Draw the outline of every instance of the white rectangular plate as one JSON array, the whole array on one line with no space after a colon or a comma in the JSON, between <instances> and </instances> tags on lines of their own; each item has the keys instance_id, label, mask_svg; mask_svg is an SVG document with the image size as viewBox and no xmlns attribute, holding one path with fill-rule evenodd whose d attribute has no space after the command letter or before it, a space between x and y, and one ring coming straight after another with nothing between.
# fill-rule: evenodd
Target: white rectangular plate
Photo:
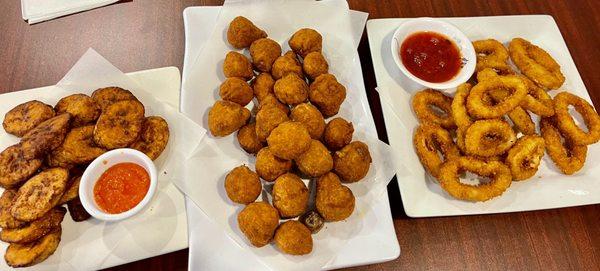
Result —
<instances>
[{"instance_id":1,"label":"white rectangular plate","mask_svg":"<svg viewBox=\"0 0 600 271\"><path fill-rule=\"evenodd\" d=\"M380 19L368 21L367 26L370 48L388 134L389 142L395 153L405 159L396 162L398 169L397 175L404 209L409 217L423 217L500 213L556 208L600 203L600 187L597 176L600 172L600 144L589 146L586 164L580 172L571 176L561 175L547 155L544 156L543 161L536 176L526 181L514 182L503 195L486 202L473 203L457 200L448 195L429 175L425 173L413 148L412 137L418 122L411 108L410 100L414 91L422 88L404 78L391 57L390 40L396 28L407 19ZM472 40L494 38L506 44L514 37L522 37L543 48L551 54L562 67L562 71L566 77L566 81L559 91L551 91L552 96L563 90L567 90L590 101L588 94L555 21L551 16L541 15L521 16L470 17L464 18L440 18L455 25ZM409 172L400 172L407 166Z\"/></svg>"},{"instance_id":2,"label":"white rectangular plate","mask_svg":"<svg viewBox=\"0 0 600 271\"><path fill-rule=\"evenodd\" d=\"M189 198L187 202L189 220L190 240L189 270L269 270L253 256L253 254L243 249L234 241L228 237L225 231L212 222ZM372 209L365 218L366 224L357 235L347 243L345 248L331 261L322 268L326 270L382 262L398 258L400 250L396 237L386 191L377 202L373 204ZM191 7L184 11L184 19L186 42L186 48L184 62L183 79L184 83L189 73L189 64L193 62L201 50L204 42L212 33L214 23L219 13L220 7ZM362 93L364 101L368 106L360 62L353 69L352 74L356 74L354 85L361 87L353 90ZM192 89L182 88L182 105L184 100L194 101L196 92L202 86ZM374 123L371 116L369 126L375 131Z\"/></svg>"},{"instance_id":3,"label":"white rectangular plate","mask_svg":"<svg viewBox=\"0 0 600 271\"><path fill-rule=\"evenodd\" d=\"M144 212L121 223L106 223L92 218L83 222L74 222L68 213L62 223L62 239L55 253L43 262L27 269L36 270L97 270L132 262L186 248L188 244L187 240L187 219L184 201L184 195L170 182L160 187L149 206ZM157 99L178 108L179 102L180 75L178 69L174 67L156 69L136 72L127 74L145 90L152 93ZM10 99L29 100L35 98L44 101L43 97L56 89L52 86L39 88L4 94L0 95L0 99L5 102ZM4 260L0 260L0 270L10 270ZM0 251L4 252L8 244L0 241ZM8 110L1 106L3 115ZM10 137L5 132L1 131L5 137ZM82 254L89 255L82 258ZM0 188L0 194L4 190Z\"/></svg>"}]
</instances>

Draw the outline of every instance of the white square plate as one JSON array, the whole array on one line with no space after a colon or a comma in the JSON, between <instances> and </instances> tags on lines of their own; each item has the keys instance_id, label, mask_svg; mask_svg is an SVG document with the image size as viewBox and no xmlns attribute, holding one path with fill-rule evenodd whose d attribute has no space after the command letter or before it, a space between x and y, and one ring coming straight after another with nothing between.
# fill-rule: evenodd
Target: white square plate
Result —
<instances>
[{"instance_id":1,"label":"white square plate","mask_svg":"<svg viewBox=\"0 0 600 271\"><path fill-rule=\"evenodd\" d=\"M62 225L62 240L54 254L41 263L26 269L35 270L95 270L107 268L148 258L183 249L188 246L187 231L187 219L184 201L184 196L173 184L162 182L149 206L141 213L125 221L118 223L106 223L92 218L82 222L74 222L69 214L65 215ZM167 67L127 74L145 90L151 93L159 100L169 104L175 108L179 106L180 73L176 67ZM5 101L0 107L1 116L8 110L7 101L25 101L34 98L48 102L44 98L59 90L54 86L39 88L9 93L0 95L0 100ZM0 130L2 146L14 143L15 138ZM11 270L2 259L0 265L0 270ZM8 244L0 241L0 251L4 252ZM0 188L0 194L5 190ZM82 254L88 255L82 258Z\"/></svg>"},{"instance_id":2,"label":"white square plate","mask_svg":"<svg viewBox=\"0 0 600 271\"><path fill-rule=\"evenodd\" d=\"M240 247L236 242L229 238L225 231L214 224L189 198L187 202L189 220L190 238L189 270L269 270L253 256L254 255ZM332 261L322 268L326 270L382 262L398 258L400 250L396 237L386 191L377 202L373 204L372 209L365 217L366 222L361 230ZM184 85L189 75L190 63L193 63L201 50L204 42L212 33L213 27L219 13L220 7L192 7L184 10L184 20L186 40L186 49L184 61L183 79ZM357 75L353 84L360 87L354 90L360 92L364 103L368 107L360 63L358 61L352 72ZM182 88L181 104L187 103L193 106L193 101L198 98L194 94L203 87L199 86L192 89ZM372 119L369 115L370 123L366 124L375 134L375 127ZM191 113L186 111L186 107L182 107L183 113Z\"/></svg>"},{"instance_id":3,"label":"white square plate","mask_svg":"<svg viewBox=\"0 0 600 271\"><path fill-rule=\"evenodd\" d=\"M412 111L410 100L414 92L422 88L403 76L391 57L390 40L397 27L408 19L379 19L368 21L367 28L370 48L390 144L396 154L405 159L396 162L398 170L408 167L409 172L397 172L400 191L405 211L410 217L424 217L481 214L502 213L556 208L600 203L600 184L597 177L600 173L600 144L589 146L586 164L580 172L571 176L561 175L547 155L544 156L543 161L536 176L526 181L514 182L503 195L485 202L472 203L454 199L441 189L437 182L425 173L413 148L412 137L418 122ZM506 44L514 37L522 37L543 48L551 54L562 67L562 71L566 77L566 81L559 91L551 91L552 96L561 91L567 90L589 101L589 96L560 32L553 18L546 15L529 15L523 16L468 17L464 18L440 18L455 25L472 40L494 38Z\"/></svg>"}]
</instances>

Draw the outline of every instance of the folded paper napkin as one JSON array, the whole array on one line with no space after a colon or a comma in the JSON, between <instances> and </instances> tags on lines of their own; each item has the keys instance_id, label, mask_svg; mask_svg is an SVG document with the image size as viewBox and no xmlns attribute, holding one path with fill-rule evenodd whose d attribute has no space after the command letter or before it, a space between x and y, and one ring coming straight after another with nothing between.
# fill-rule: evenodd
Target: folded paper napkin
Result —
<instances>
[{"instance_id":1,"label":"folded paper napkin","mask_svg":"<svg viewBox=\"0 0 600 271\"><path fill-rule=\"evenodd\" d=\"M52 19L70 14L92 9L114 3L120 0L21 0L22 14L24 20L28 20L29 24L33 24Z\"/></svg>"}]
</instances>

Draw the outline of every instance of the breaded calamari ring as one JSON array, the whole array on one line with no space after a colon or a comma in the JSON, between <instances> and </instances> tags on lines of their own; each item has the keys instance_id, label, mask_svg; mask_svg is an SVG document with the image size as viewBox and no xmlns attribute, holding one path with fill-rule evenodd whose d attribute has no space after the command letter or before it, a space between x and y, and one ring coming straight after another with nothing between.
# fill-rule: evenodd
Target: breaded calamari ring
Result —
<instances>
[{"instance_id":1,"label":"breaded calamari ring","mask_svg":"<svg viewBox=\"0 0 600 271\"><path fill-rule=\"evenodd\" d=\"M466 104L466 99L469 94L472 85L468 83L464 83L458 86L454 97L452 100L450 111L453 119L455 123L458 128L471 126L472 120L467 111Z\"/></svg>"},{"instance_id":2,"label":"breaded calamari ring","mask_svg":"<svg viewBox=\"0 0 600 271\"><path fill-rule=\"evenodd\" d=\"M60 224L49 233L37 240L26 244L11 244L8 246L4 257L7 264L8 265L15 268L20 267L25 267L34 265L43 261L53 254L56 250L60 242L62 230Z\"/></svg>"},{"instance_id":3,"label":"breaded calamari ring","mask_svg":"<svg viewBox=\"0 0 600 271\"><path fill-rule=\"evenodd\" d=\"M71 115L68 113L63 113L41 123L22 137L20 144L23 151L23 157L26 159L38 158L60 146L64 139L70 126Z\"/></svg>"},{"instance_id":4,"label":"breaded calamari ring","mask_svg":"<svg viewBox=\"0 0 600 271\"><path fill-rule=\"evenodd\" d=\"M531 135L536 133L535 124L531 118L528 112L520 106L517 106L509 112L507 114L517 129L519 131L526 135ZM495 89L488 92L492 100L496 103L504 101L511 94L505 89Z\"/></svg>"},{"instance_id":5,"label":"breaded calamari ring","mask_svg":"<svg viewBox=\"0 0 600 271\"><path fill-rule=\"evenodd\" d=\"M521 38L513 38L509 44L509 53L512 60L516 66L520 69L523 74L542 87L548 89L557 89L564 83L565 78L561 71L561 67L546 51L539 47L530 43L530 42Z\"/></svg>"},{"instance_id":6,"label":"breaded calamari ring","mask_svg":"<svg viewBox=\"0 0 600 271\"><path fill-rule=\"evenodd\" d=\"M498 118L508 113L520 104L523 99L527 94L527 89L522 80L518 76L500 76L492 78L480 82L472 88L467 98L467 108L470 115L476 118ZM495 104L489 104L484 99L484 95L488 94L491 91L498 89L507 89L511 90L511 94L502 101Z\"/></svg>"},{"instance_id":7,"label":"breaded calamari ring","mask_svg":"<svg viewBox=\"0 0 600 271\"><path fill-rule=\"evenodd\" d=\"M2 125L7 133L20 137L24 135L39 124L55 116L55 113L52 107L46 104L36 100L35 100L20 104L15 107L6 113Z\"/></svg>"},{"instance_id":8,"label":"breaded calamari ring","mask_svg":"<svg viewBox=\"0 0 600 271\"><path fill-rule=\"evenodd\" d=\"M456 127L451 111L452 98L447 96L438 90L429 89L425 89L418 92L413 96L412 103L413 110L421 123L430 123L437 124L444 128L452 128ZM442 113L436 112L433 108L434 106L444 112Z\"/></svg>"},{"instance_id":9,"label":"breaded calamari ring","mask_svg":"<svg viewBox=\"0 0 600 271\"><path fill-rule=\"evenodd\" d=\"M72 129L66 136L63 144L51 152L48 157L48 164L53 167L59 166L62 167L67 167L68 165L87 164L107 151L104 148L97 146L93 139L95 125L89 125Z\"/></svg>"},{"instance_id":10,"label":"breaded calamari ring","mask_svg":"<svg viewBox=\"0 0 600 271\"><path fill-rule=\"evenodd\" d=\"M504 72L511 71L510 67L507 63L509 56L508 50L504 47L502 43L494 39L488 39L484 40L479 40L472 43L477 56L476 71L480 71L487 68L491 68L498 71Z\"/></svg>"},{"instance_id":11,"label":"breaded calamari ring","mask_svg":"<svg viewBox=\"0 0 600 271\"><path fill-rule=\"evenodd\" d=\"M95 102L93 98L84 94L75 94L64 97L58 101L54 108L58 114L66 112L71 114L73 119L71 125L73 127L78 127L89 124L97 120L101 112L100 106Z\"/></svg>"},{"instance_id":12,"label":"breaded calamari ring","mask_svg":"<svg viewBox=\"0 0 600 271\"><path fill-rule=\"evenodd\" d=\"M459 150L453 141L449 132L436 124L428 123L422 123L417 129L413 138L413 142L418 156L426 171L436 178L439 174L439 168L443 161L438 153L441 153L445 161L446 160L460 156Z\"/></svg>"},{"instance_id":13,"label":"breaded calamari ring","mask_svg":"<svg viewBox=\"0 0 600 271\"><path fill-rule=\"evenodd\" d=\"M0 186L6 189L16 187L33 175L41 166L43 161L37 158L31 159L25 159L23 150L19 144L8 147L0 153Z\"/></svg>"},{"instance_id":14,"label":"breaded calamari ring","mask_svg":"<svg viewBox=\"0 0 600 271\"><path fill-rule=\"evenodd\" d=\"M537 171L545 151L545 142L542 137L535 135L527 135L518 139L514 146L509 150L506 159L506 163L510 170L514 180L519 181L528 179L533 176L534 176Z\"/></svg>"},{"instance_id":15,"label":"breaded calamari ring","mask_svg":"<svg viewBox=\"0 0 600 271\"><path fill-rule=\"evenodd\" d=\"M170 137L169 126L167 122L162 117L158 116L150 116L145 118L142 131L139 139L129 147L140 151L146 154L151 160L155 160L159 157L166 147L168 143Z\"/></svg>"},{"instance_id":16,"label":"breaded calamari ring","mask_svg":"<svg viewBox=\"0 0 600 271\"><path fill-rule=\"evenodd\" d=\"M96 104L100 106L101 110L103 110L110 105L115 102L125 100L137 100L137 98L128 90L118 87L105 87L107 88L102 88L95 90L92 94L92 98L96 103Z\"/></svg>"},{"instance_id":17,"label":"breaded calamari ring","mask_svg":"<svg viewBox=\"0 0 600 271\"><path fill-rule=\"evenodd\" d=\"M585 100L573 94L566 92L561 92L555 96L554 101L555 115L557 127L565 137L569 139L573 143L579 145L589 145L598 142L600 139L600 117L594 109L594 107ZM581 115L587 128L587 132L581 129L575 122L569 111L569 106L573 106L576 111Z\"/></svg>"},{"instance_id":18,"label":"breaded calamari ring","mask_svg":"<svg viewBox=\"0 0 600 271\"><path fill-rule=\"evenodd\" d=\"M95 126L93 133L94 142L99 146L108 149L113 149L126 147L137 140L143 128L145 109L142 103L135 100L123 100L114 103L105 108L99 118Z\"/></svg>"},{"instance_id":19,"label":"breaded calamari ring","mask_svg":"<svg viewBox=\"0 0 600 271\"><path fill-rule=\"evenodd\" d=\"M541 134L545 141L546 150L551 159L562 172L567 175L572 175L581 169L586 161L587 151L587 145L575 145L567 139L563 142L561 133L555 126L554 120L547 118L543 118L540 122L540 126Z\"/></svg>"},{"instance_id":20,"label":"breaded calamari ring","mask_svg":"<svg viewBox=\"0 0 600 271\"><path fill-rule=\"evenodd\" d=\"M516 136L511 126L505 121L498 119L491 119L487 120L479 120L474 122L466 131L464 135L465 139L466 152L471 155L475 155L485 157L500 155L509 150L514 144L516 140Z\"/></svg>"},{"instance_id":21,"label":"breaded calamari ring","mask_svg":"<svg viewBox=\"0 0 600 271\"><path fill-rule=\"evenodd\" d=\"M61 198L66 188L69 175L68 169L60 168L52 168L43 171L28 180L24 185L19 188L12 207L11 208L11 213L16 219L29 222L38 219L51 209L54 208Z\"/></svg>"}]
</instances>

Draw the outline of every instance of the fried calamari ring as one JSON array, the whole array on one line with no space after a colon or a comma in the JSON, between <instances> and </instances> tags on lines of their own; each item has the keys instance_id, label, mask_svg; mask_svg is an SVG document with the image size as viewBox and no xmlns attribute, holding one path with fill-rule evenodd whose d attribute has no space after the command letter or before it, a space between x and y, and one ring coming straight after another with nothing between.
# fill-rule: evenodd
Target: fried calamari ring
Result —
<instances>
[{"instance_id":1,"label":"fried calamari ring","mask_svg":"<svg viewBox=\"0 0 600 271\"><path fill-rule=\"evenodd\" d=\"M589 103L585 100L577 96L567 92L561 92L555 96L554 101L555 112L557 121L556 124L561 133L573 143L579 145L587 145L595 143L600 140L600 117ZM569 112L569 106L573 106L575 110L581 114L588 131L586 132L577 125Z\"/></svg>"},{"instance_id":2,"label":"fried calamari ring","mask_svg":"<svg viewBox=\"0 0 600 271\"><path fill-rule=\"evenodd\" d=\"M137 98L128 90L123 89L118 87L107 87L98 89L93 92L91 97L96 103L96 104L100 106L101 110L103 110L110 105L118 101L127 100L137 100Z\"/></svg>"},{"instance_id":3,"label":"fried calamari ring","mask_svg":"<svg viewBox=\"0 0 600 271\"><path fill-rule=\"evenodd\" d=\"M484 161L468 156L462 156L447 161L441 165L438 179L442 188L452 196L458 199L472 201L486 201L502 194L511 184L512 180L512 176L509 168L501 162L495 161ZM488 177L492 180L486 183L481 183L478 185L469 185L460 182L459 175L464 171L468 171L484 177Z\"/></svg>"},{"instance_id":4,"label":"fried calamari ring","mask_svg":"<svg viewBox=\"0 0 600 271\"><path fill-rule=\"evenodd\" d=\"M55 109L58 114L67 112L71 114L73 118L71 125L73 127L79 127L93 122L97 120L101 112L100 106L95 102L93 98L84 94L74 94L65 97L58 101L54 109Z\"/></svg>"},{"instance_id":5,"label":"fried calamari ring","mask_svg":"<svg viewBox=\"0 0 600 271\"><path fill-rule=\"evenodd\" d=\"M511 71L510 67L507 63L509 57L508 50L504 47L502 43L494 39L488 39L484 40L473 41L473 45L474 49L477 55L476 71L480 71L487 68L491 68L498 71L504 72Z\"/></svg>"},{"instance_id":6,"label":"fried calamari ring","mask_svg":"<svg viewBox=\"0 0 600 271\"><path fill-rule=\"evenodd\" d=\"M506 162L510 170L514 180L520 181L521 180L525 180L535 175L537 171L545 151L545 142L542 137L535 135L527 135L518 139L514 146L508 151Z\"/></svg>"},{"instance_id":7,"label":"fried calamari ring","mask_svg":"<svg viewBox=\"0 0 600 271\"><path fill-rule=\"evenodd\" d=\"M507 114L517 129L519 131L525 135L531 135L536 134L536 129L535 124L531 118L530 114L526 110L519 106L518 106Z\"/></svg>"},{"instance_id":8,"label":"fried calamari ring","mask_svg":"<svg viewBox=\"0 0 600 271\"><path fill-rule=\"evenodd\" d=\"M168 123L162 117L158 116L151 116L145 118L143 129L140 136L139 140L133 143L130 147L131 148L138 150L146 154L150 159L155 160L157 159L166 147L170 136Z\"/></svg>"},{"instance_id":9,"label":"fried calamari ring","mask_svg":"<svg viewBox=\"0 0 600 271\"><path fill-rule=\"evenodd\" d=\"M93 139L94 129L94 125L89 125L72 129L65 138L62 145L51 152L48 157L48 164L53 167L59 166L62 167L67 167L70 165L85 164L90 162L107 151L105 149L97 146Z\"/></svg>"},{"instance_id":10,"label":"fried calamari ring","mask_svg":"<svg viewBox=\"0 0 600 271\"><path fill-rule=\"evenodd\" d=\"M429 123L423 123L418 127L414 136L413 141L418 157L425 168L432 176L437 177L439 174L439 167L443 162L438 153L439 151L441 153L445 160L451 159L460 156L460 152L456 145L455 145L449 132L437 125Z\"/></svg>"},{"instance_id":11,"label":"fried calamari ring","mask_svg":"<svg viewBox=\"0 0 600 271\"><path fill-rule=\"evenodd\" d=\"M514 144L516 140L516 136L511 126L506 122L499 119L491 119L487 120L479 120L474 122L466 131L464 135L465 139L465 145L467 153L471 155L475 155L483 157L488 157L502 154L509 150Z\"/></svg>"},{"instance_id":12,"label":"fried calamari ring","mask_svg":"<svg viewBox=\"0 0 600 271\"><path fill-rule=\"evenodd\" d=\"M412 105L413 109L417 117L421 123L430 123L437 124L444 128L452 128L456 127L451 111L452 98L447 96L438 90L426 89L418 92L413 96ZM443 113L439 113L438 111L443 111Z\"/></svg>"},{"instance_id":13,"label":"fried calamari ring","mask_svg":"<svg viewBox=\"0 0 600 271\"><path fill-rule=\"evenodd\" d=\"M468 97L467 98L467 108L470 115L477 118L498 118L508 113L520 104L520 103L527 94L526 86L520 78L516 76L498 76L480 82L472 88ZM495 104L490 104L485 101L484 96L494 89L507 89L511 90L511 94L502 101Z\"/></svg>"},{"instance_id":14,"label":"fried calamari ring","mask_svg":"<svg viewBox=\"0 0 600 271\"><path fill-rule=\"evenodd\" d=\"M17 144L9 147L0 153L0 186L4 188L12 188L17 186L26 180L36 172L42 166L42 159L24 159L24 153L20 145Z\"/></svg>"},{"instance_id":15,"label":"fried calamari ring","mask_svg":"<svg viewBox=\"0 0 600 271\"><path fill-rule=\"evenodd\" d=\"M34 100L18 105L6 113L3 123L2 122L3 127L7 133L20 137L24 135L39 124L46 120L55 116L55 113L52 107L46 104L36 100Z\"/></svg>"},{"instance_id":16,"label":"fried calamari ring","mask_svg":"<svg viewBox=\"0 0 600 271\"><path fill-rule=\"evenodd\" d=\"M560 69L561 69L560 65L544 50L537 46L532 44L528 41L521 38L514 38L509 45L509 53L512 60L516 66L520 69L523 74L542 87L549 89L557 89L564 83L565 78Z\"/></svg>"},{"instance_id":17,"label":"fried calamari ring","mask_svg":"<svg viewBox=\"0 0 600 271\"><path fill-rule=\"evenodd\" d=\"M468 83L464 83L458 86L454 97L452 100L450 111L453 119L457 127L461 128L462 127L467 127L472 124L472 120L467 111L466 104L465 106L467 95L468 97L472 85Z\"/></svg>"},{"instance_id":18,"label":"fried calamari ring","mask_svg":"<svg viewBox=\"0 0 600 271\"><path fill-rule=\"evenodd\" d=\"M97 121L93 134L93 138L95 143L100 146L107 149L113 149L126 147L137 140L143 128L145 110L143 104L135 100L123 100L114 103L105 108Z\"/></svg>"},{"instance_id":19,"label":"fried calamari ring","mask_svg":"<svg viewBox=\"0 0 600 271\"><path fill-rule=\"evenodd\" d=\"M567 175L571 175L580 170L583 166L585 162L587 154L587 145L575 145L566 138L563 144L562 136L559 130L557 129L553 120L548 118L544 118L540 121L541 133L546 143L546 150L551 159L562 172Z\"/></svg>"}]
</instances>

